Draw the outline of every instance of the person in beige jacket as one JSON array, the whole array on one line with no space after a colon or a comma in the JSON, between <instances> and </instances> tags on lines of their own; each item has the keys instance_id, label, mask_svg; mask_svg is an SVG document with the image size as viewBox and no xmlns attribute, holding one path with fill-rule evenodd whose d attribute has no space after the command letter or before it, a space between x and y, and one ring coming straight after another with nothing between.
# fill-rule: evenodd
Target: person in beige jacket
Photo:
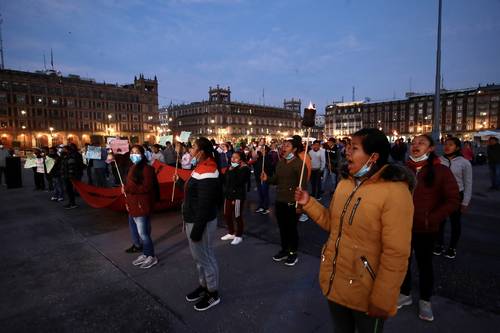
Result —
<instances>
[{"instance_id":1,"label":"person in beige jacket","mask_svg":"<svg viewBox=\"0 0 500 333\"><path fill-rule=\"evenodd\" d=\"M382 332L384 320L396 314L398 297L401 285L406 273L410 251L413 210L412 191L415 185L415 178L404 166L388 165L390 145L385 135L377 129L362 129L354 134L346 156L347 163L342 170L344 178L340 181L328 209L313 198L305 191L298 188L295 193L295 198L310 218L329 233L329 237L321 252L319 280L323 294L327 297L334 326L334 332Z\"/></svg>"}]
</instances>

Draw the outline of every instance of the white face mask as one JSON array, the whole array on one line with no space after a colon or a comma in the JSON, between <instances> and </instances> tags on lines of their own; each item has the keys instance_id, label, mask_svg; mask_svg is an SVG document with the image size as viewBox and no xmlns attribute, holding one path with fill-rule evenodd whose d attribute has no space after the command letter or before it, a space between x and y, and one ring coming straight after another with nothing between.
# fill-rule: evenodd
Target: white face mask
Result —
<instances>
[{"instance_id":1,"label":"white face mask","mask_svg":"<svg viewBox=\"0 0 500 333\"><path fill-rule=\"evenodd\" d=\"M409 157L412 161L416 163L424 161L428 159L429 155L430 154L425 154L419 157L414 157L410 155Z\"/></svg>"}]
</instances>

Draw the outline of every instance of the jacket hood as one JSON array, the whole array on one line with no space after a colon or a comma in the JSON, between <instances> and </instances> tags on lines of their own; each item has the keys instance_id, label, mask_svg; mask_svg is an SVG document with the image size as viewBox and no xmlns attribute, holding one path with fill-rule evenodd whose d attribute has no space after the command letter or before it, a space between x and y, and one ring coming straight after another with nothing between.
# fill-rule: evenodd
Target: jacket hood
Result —
<instances>
[{"instance_id":1,"label":"jacket hood","mask_svg":"<svg viewBox=\"0 0 500 333\"><path fill-rule=\"evenodd\" d=\"M394 164L387 164L370 176L370 179L368 179L367 183L376 181L380 178L387 181L400 182L406 182L411 193L415 189L416 185L416 178L414 174L408 167L400 165ZM342 167L342 177L347 179L348 178L354 178L348 174L347 164Z\"/></svg>"}]
</instances>

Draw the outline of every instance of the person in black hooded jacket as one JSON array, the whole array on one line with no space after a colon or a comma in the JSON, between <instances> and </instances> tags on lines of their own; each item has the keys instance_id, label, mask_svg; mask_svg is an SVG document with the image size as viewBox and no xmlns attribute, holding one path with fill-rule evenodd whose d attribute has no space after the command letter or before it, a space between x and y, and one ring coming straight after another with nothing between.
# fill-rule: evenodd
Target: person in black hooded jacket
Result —
<instances>
[{"instance_id":1,"label":"person in black hooded jacket","mask_svg":"<svg viewBox=\"0 0 500 333\"><path fill-rule=\"evenodd\" d=\"M250 170L244 161L244 154L241 152L233 152L231 159L231 163L229 168L224 175L224 218L228 227L228 234L220 238L223 240L232 240L231 245L237 245L242 242L242 236L244 223L243 220L243 209L246 196L246 185L250 178ZM236 234L234 228L234 222L236 222Z\"/></svg>"}]
</instances>

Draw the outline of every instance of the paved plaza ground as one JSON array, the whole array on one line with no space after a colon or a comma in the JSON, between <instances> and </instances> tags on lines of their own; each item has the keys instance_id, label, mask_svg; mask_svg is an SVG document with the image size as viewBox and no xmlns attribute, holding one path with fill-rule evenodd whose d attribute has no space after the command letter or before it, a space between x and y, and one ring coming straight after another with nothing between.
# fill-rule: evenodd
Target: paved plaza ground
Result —
<instances>
[{"instance_id":1,"label":"paved plaza ground","mask_svg":"<svg viewBox=\"0 0 500 333\"><path fill-rule=\"evenodd\" d=\"M0 254L0 326L2 332L298 332L333 332L325 298L321 294L317 280L320 249L327 235L311 221L299 224L300 242L299 263L293 268L271 261L271 256L278 250L279 234L273 213L263 216L254 213L256 198L254 190L250 195L245 212L246 230L243 244L234 247L223 241L217 241L216 250L221 276L221 305L200 314L183 297L197 285L196 273L186 238L181 232L182 224L179 211L175 210L155 214L152 221L152 235L160 263L149 270L138 269L130 263L136 256L124 253L130 242L126 216L112 211L91 209L78 197L79 209L69 210L62 209L62 204L49 201L49 193L33 191L31 170L24 172L24 187L17 189L0 188L0 242L3 250ZM435 296L432 301L436 320L429 324L418 319L416 305L405 308L387 322L385 332L499 332L500 325L500 192L488 192L487 166L475 166L473 199L469 211L463 220L463 230L456 260L435 257ZM221 222L218 236L226 233Z\"/></svg>"}]
</instances>

